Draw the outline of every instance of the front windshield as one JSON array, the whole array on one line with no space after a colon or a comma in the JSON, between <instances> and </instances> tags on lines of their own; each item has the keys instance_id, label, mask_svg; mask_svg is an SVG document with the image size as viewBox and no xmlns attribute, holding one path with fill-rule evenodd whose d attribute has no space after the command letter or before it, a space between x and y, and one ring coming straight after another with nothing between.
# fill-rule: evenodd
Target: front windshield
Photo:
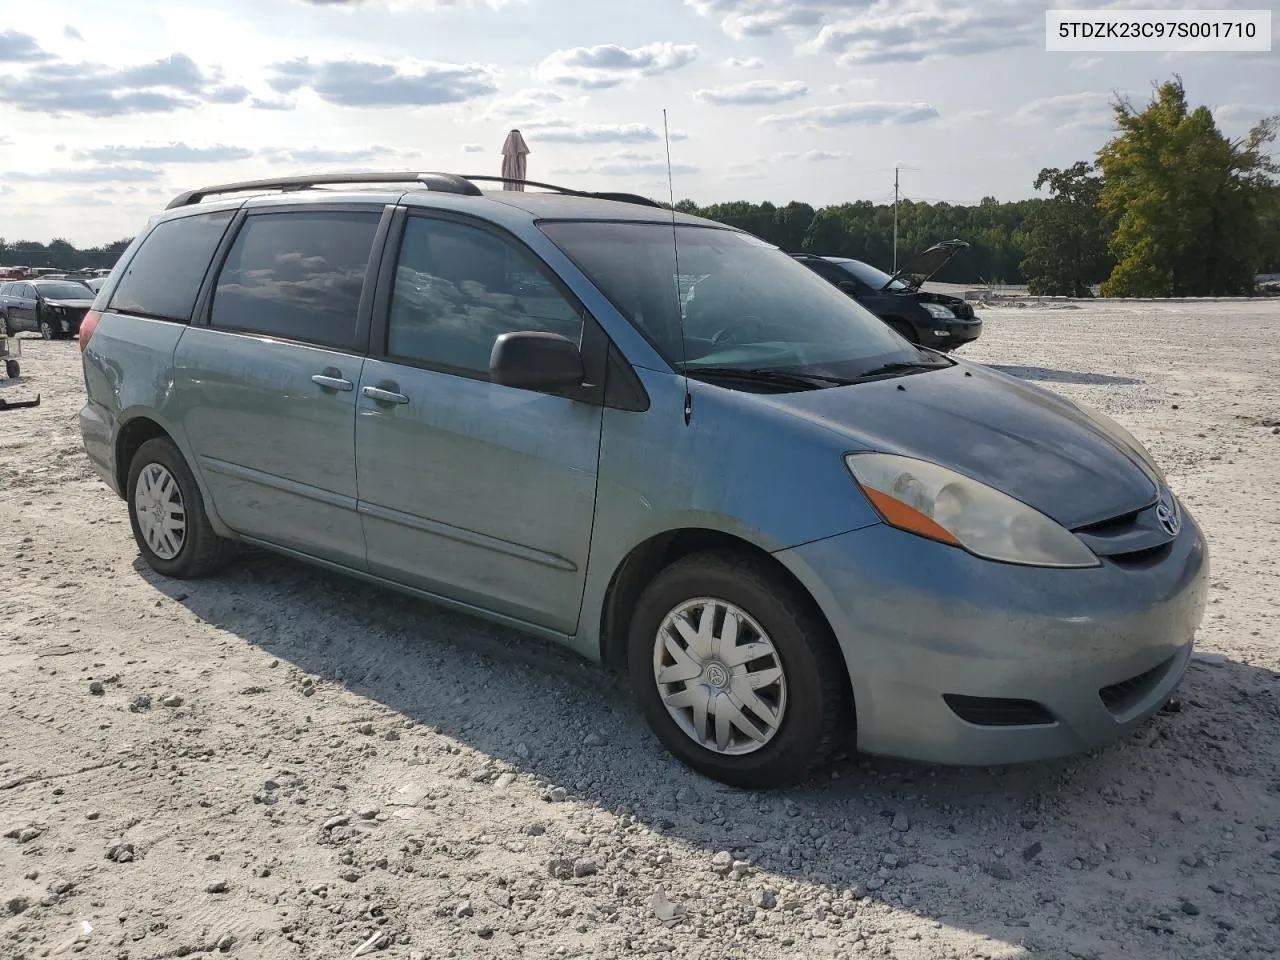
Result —
<instances>
[{"instance_id":1,"label":"front windshield","mask_svg":"<svg viewBox=\"0 0 1280 960\"><path fill-rule=\"evenodd\" d=\"M701 368L737 368L852 379L892 363L909 363L929 359L856 302L786 254L750 235L723 229L683 225L675 228L676 244L671 223L543 222L540 228L650 340L673 366L694 375ZM679 261L678 286L675 263Z\"/></svg>"},{"instance_id":2,"label":"front windshield","mask_svg":"<svg viewBox=\"0 0 1280 960\"><path fill-rule=\"evenodd\" d=\"M47 299L56 300L87 299L93 299L93 291L84 284L77 282L40 282L35 285L41 295Z\"/></svg>"},{"instance_id":3,"label":"front windshield","mask_svg":"<svg viewBox=\"0 0 1280 960\"><path fill-rule=\"evenodd\" d=\"M839 267L863 282L874 290L878 290L886 288L892 290L908 290L908 285L875 267L860 261L849 260L836 263Z\"/></svg>"}]
</instances>

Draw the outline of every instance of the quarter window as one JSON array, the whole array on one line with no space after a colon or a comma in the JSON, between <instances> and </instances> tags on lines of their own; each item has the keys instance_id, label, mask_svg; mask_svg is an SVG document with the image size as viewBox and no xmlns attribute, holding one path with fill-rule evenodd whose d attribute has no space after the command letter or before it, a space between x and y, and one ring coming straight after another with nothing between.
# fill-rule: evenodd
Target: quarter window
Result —
<instances>
[{"instance_id":1,"label":"quarter window","mask_svg":"<svg viewBox=\"0 0 1280 960\"><path fill-rule=\"evenodd\" d=\"M583 316L556 288L528 252L488 231L450 221L413 217L407 221L402 242L388 325L387 354L392 357L473 373L487 373L494 341L503 333L522 331L554 332L580 344Z\"/></svg>"},{"instance_id":2,"label":"quarter window","mask_svg":"<svg viewBox=\"0 0 1280 960\"><path fill-rule=\"evenodd\" d=\"M198 292L214 252L233 216L234 211L223 211L162 221L152 230L130 262L112 298L110 310L184 322L189 322Z\"/></svg>"},{"instance_id":3,"label":"quarter window","mask_svg":"<svg viewBox=\"0 0 1280 960\"><path fill-rule=\"evenodd\" d=\"M310 211L251 215L245 220L218 278L209 321L216 327L348 349L354 348L358 307L380 214L361 211Z\"/></svg>"}]
</instances>

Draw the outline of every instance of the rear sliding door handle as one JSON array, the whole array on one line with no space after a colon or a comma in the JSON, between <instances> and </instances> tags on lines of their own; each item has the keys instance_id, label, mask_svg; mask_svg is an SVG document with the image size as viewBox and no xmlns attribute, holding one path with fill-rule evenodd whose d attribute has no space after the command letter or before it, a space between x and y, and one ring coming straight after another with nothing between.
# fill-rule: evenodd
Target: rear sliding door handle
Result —
<instances>
[{"instance_id":1,"label":"rear sliding door handle","mask_svg":"<svg viewBox=\"0 0 1280 960\"><path fill-rule=\"evenodd\" d=\"M324 374L316 374L311 377L312 382L327 390L349 392L353 390L353 383L339 376L331 376Z\"/></svg>"},{"instance_id":2,"label":"rear sliding door handle","mask_svg":"<svg viewBox=\"0 0 1280 960\"><path fill-rule=\"evenodd\" d=\"M396 404L405 404L409 403L409 397L392 389L386 389L376 386L366 386L361 389L364 396L379 403ZM387 384L386 386L394 388L395 384Z\"/></svg>"}]
</instances>

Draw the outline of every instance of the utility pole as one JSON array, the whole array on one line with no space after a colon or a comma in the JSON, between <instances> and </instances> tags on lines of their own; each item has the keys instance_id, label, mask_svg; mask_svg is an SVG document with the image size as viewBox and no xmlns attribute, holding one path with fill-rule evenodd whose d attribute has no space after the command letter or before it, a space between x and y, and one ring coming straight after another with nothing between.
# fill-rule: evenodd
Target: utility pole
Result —
<instances>
[{"instance_id":1,"label":"utility pole","mask_svg":"<svg viewBox=\"0 0 1280 960\"><path fill-rule=\"evenodd\" d=\"M894 213L893 242L893 271L896 275L897 270L898 254L898 214L899 192L899 167L896 163L894 168L895 176Z\"/></svg>"}]
</instances>

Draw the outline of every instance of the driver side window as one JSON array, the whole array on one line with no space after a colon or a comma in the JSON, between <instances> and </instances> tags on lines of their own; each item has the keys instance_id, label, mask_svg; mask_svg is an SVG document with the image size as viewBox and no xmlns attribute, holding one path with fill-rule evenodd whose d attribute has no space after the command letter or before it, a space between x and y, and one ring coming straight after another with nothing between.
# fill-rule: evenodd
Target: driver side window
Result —
<instances>
[{"instance_id":1,"label":"driver side window","mask_svg":"<svg viewBox=\"0 0 1280 960\"><path fill-rule=\"evenodd\" d=\"M407 221L400 251L388 325L387 354L393 358L449 368L463 373L487 375L491 351L498 336L507 332L540 331L556 333L580 344L583 320L578 310L557 290L527 251L487 230L451 221L412 217Z\"/></svg>"}]
</instances>

